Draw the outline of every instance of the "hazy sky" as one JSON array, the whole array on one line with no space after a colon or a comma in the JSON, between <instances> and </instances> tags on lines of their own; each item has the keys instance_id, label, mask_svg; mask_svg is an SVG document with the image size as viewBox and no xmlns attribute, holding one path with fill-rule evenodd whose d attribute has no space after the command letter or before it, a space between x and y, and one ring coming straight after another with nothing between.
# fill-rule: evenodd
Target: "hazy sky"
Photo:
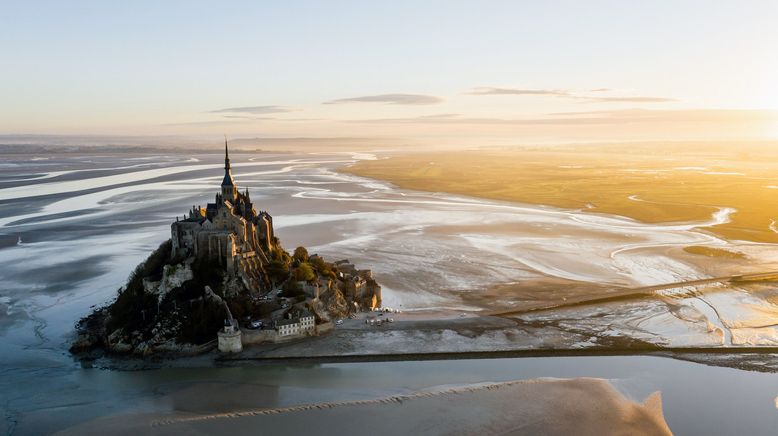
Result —
<instances>
[{"instance_id":1,"label":"hazy sky","mask_svg":"<svg viewBox=\"0 0 778 436\"><path fill-rule=\"evenodd\" d=\"M670 139L778 138L778 1L385 1L48 1L20 0L1 3L0 133L217 135L290 137L303 136L390 136L437 141L505 142Z\"/></svg>"}]
</instances>

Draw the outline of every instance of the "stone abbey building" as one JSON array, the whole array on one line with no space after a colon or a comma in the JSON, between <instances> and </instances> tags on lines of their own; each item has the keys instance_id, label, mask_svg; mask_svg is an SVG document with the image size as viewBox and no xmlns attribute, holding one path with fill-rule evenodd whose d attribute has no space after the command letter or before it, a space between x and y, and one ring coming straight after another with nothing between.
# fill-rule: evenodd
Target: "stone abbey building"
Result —
<instances>
[{"instance_id":1,"label":"stone abbey building","mask_svg":"<svg viewBox=\"0 0 778 436\"><path fill-rule=\"evenodd\" d=\"M171 226L172 256L203 258L217 262L225 267L229 273L239 276L250 290L258 290L267 285L267 277L264 273L264 266L268 264L268 256L275 243L272 217L265 211L257 212L247 190L239 192L232 176L227 144L225 140L225 171L220 193L216 194L215 203L208 203L206 207L194 206L183 220L177 219Z\"/></svg>"}]
</instances>

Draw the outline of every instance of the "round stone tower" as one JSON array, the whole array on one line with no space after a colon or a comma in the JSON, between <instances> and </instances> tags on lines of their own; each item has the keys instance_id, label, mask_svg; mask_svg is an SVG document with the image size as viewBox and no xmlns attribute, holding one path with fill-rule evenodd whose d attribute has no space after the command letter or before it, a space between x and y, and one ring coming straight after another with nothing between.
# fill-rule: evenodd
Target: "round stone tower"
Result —
<instances>
[{"instance_id":1,"label":"round stone tower","mask_svg":"<svg viewBox=\"0 0 778 436\"><path fill-rule=\"evenodd\" d=\"M224 328L217 333L218 341L218 350L223 353L240 353L242 350L242 335L240 329L235 326L233 322L228 320L225 324Z\"/></svg>"}]
</instances>

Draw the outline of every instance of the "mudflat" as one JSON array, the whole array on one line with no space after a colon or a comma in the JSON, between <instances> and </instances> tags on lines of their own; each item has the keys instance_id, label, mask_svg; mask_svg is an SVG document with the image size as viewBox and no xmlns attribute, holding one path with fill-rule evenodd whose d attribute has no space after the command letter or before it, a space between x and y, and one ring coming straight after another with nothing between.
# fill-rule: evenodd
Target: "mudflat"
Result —
<instances>
[{"instance_id":1,"label":"mudflat","mask_svg":"<svg viewBox=\"0 0 778 436\"><path fill-rule=\"evenodd\" d=\"M402 188L427 191L452 193L491 199L545 205L625 216L647 223L685 222L702 220L724 207L736 209L729 221L705 229L727 239L778 243L774 210L763 205L778 203L778 161L774 143L713 144L705 143L653 144L612 144L460 151L445 153L406 153L379 160L362 161L342 170L355 175L390 181Z\"/></svg>"},{"instance_id":2,"label":"mudflat","mask_svg":"<svg viewBox=\"0 0 778 436\"><path fill-rule=\"evenodd\" d=\"M95 420L66 430L59 434L86 434L94 432L117 434L143 433L160 435L187 433L249 434L257 432L298 434L315 427L317 434L335 435L352 433L355 428L374 435L387 434L568 434L595 435L606 434L655 435L672 434L662 414L661 396L657 391L639 404L621 395L607 380L591 378L570 379L539 379L470 385L363 400L308 404L279 408L241 408L213 413L202 413L203 409L218 410L220 402L214 400L214 395L191 396L189 402L202 403L188 405L201 413L180 412L172 415L123 415ZM252 392L239 389L230 394L246 396L245 403L250 403Z\"/></svg>"}]
</instances>

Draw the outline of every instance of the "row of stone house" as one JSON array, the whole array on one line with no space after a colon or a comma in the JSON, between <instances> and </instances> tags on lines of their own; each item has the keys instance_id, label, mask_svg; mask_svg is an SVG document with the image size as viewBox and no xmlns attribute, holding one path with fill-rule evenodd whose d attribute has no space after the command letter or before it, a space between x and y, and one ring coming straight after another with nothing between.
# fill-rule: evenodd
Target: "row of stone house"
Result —
<instances>
[{"instance_id":1,"label":"row of stone house","mask_svg":"<svg viewBox=\"0 0 778 436\"><path fill-rule=\"evenodd\" d=\"M303 311L296 316L289 319L283 319L275 322L275 328L279 337L283 337L300 334L306 334L315 331L315 317L309 311Z\"/></svg>"}]
</instances>

